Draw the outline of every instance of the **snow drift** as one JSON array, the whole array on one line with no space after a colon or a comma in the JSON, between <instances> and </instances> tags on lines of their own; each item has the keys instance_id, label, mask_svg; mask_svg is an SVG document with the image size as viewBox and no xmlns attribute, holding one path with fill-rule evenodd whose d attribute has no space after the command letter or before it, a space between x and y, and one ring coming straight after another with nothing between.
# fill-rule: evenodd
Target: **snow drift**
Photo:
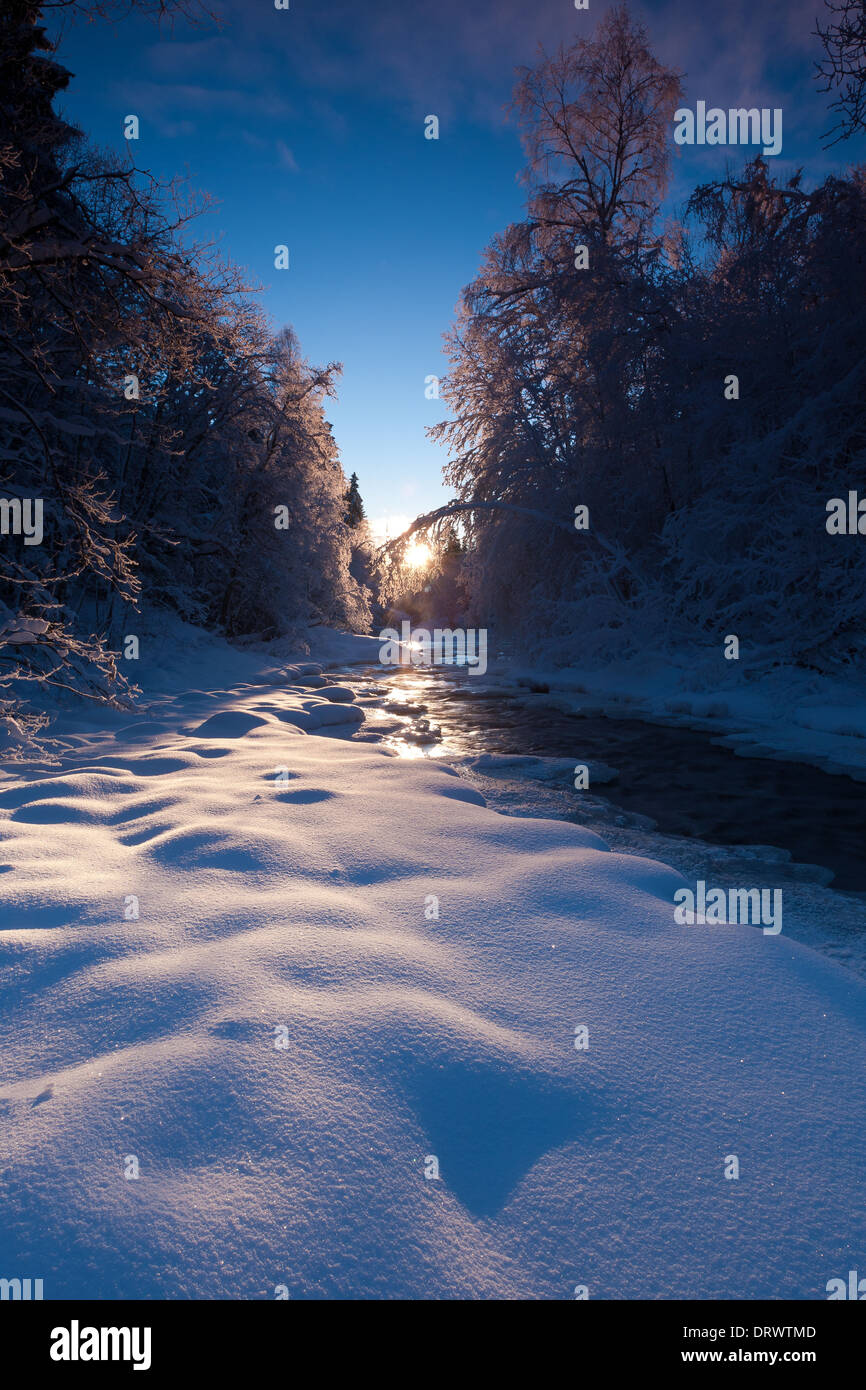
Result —
<instances>
[{"instance_id":1,"label":"snow drift","mask_svg":"<svg viewBox=\"0 0 866 1390\"><path fill-rule=\"evenodd\" d=\"M598 835L565 822L502 817L450 769L348 741L364 711L290 682L316 672L300 666L257 683L236 659L224 691L175 689L125 731L71 735L63 765L2 782L2 1019L0 1275L43 1278L46 1298L371 1298L569 1298L583 1285L591 1298L826 1298L826 1282L864 1263L866 992L857 979L798 944L743 926L677 927L672 906L680 875L661 864L610 852ZM740 1179L725 1180L728 1156L738 1156ZM588 1028L588 1049L575 1049L577 1028Z\"/></svg>"}]
</instances>

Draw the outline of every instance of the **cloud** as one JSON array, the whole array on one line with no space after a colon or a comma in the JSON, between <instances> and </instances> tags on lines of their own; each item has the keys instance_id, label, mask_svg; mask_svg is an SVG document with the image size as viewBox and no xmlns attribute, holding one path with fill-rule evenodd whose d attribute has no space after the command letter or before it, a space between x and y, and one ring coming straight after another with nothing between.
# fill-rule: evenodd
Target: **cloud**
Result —
<instances>
[{"instance_id":1,"label":"cloud","mask_svg":"<svg viewBox=\"0 0 866 1390\"><path fill-rule=\"evenodd\" d=\"M166 120L173 116L183 120L192 113L200 117L263 118L274 122L291 117L291 107L283 95L275 91L250 92L242 89L187 83L160 83L145 79L138 79L116 84L113 91L120 104L142 116L159 116Z\"/></svg>"},{"instance_id":2,"label":"cloud","mask_svg":"<svg viewBox=\"0 0 866 1390\"><path fill-rule=\"evenodd\" d=\"M369 121L378 105L388 105L412 121L433 112L452 132L471 124L489 130L502 128L517 66L534 63L540 45L549 51L580 36L591 36L612 0L592 0L592 10L575 11L571 0L382 0L363 7L354 0L331 0L325 5L278 10L269 5L251 6L248 0L220 0L221 32L205 33L178 24L173 34L144 48L143 65L152 85L142 94L158 103L165 119L179 120L192 112L243 116L248 129L255 120L323 126L339 138L351 138L359 120ZM707 8L688 0L632 0L630 11L646 23L653 48L665 63L683 70L690 102L699 97L723 107L746 104L786 106L786 136L798 122L808 131L825 123L826 107L812 76L821 47L813 31L822 0L732 0ZM298 140L289 136L290 158L277 148L281 166L291 169Z\"/></svg>"},{"instance_id":3,"label":"cloud","mask_svg":"<svg viewBox=\"0 0 866 1390\"><path fill-rule=\"evenodd\" d=\"M278 140L276 146L279 162L282 167L293 172L298 172L299 167L293 153L283 140Z\"/></svg>"},{"instance_id":4,"label":"cloud","mask_svg":"<svg viewBox=\"0 0 866 1390\"><path fill-rule=\"evenodd\" d=\"M592 19L569 8L565 0L493 0L480 6L460 0L378 0L375 6L360 7L356 0L333 0L318 9L278 11L268 5L251 7L248 0L224 0L220 8L224 26L220 35L203 35L188 29L148 48L145 56L150 75L182 90L186 84L241 87L251 94L282 93L296 85L328 94L337 109L346 93L383 98L413 109L500 125L512 84L515 64L531 61L539 40L553 45L591 27Z\"/></svg>"}]
</instances>

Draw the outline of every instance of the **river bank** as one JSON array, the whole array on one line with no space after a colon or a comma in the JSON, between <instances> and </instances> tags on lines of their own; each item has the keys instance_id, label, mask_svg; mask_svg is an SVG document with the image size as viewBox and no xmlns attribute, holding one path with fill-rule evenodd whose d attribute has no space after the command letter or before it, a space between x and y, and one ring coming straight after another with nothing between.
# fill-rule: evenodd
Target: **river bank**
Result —
<instances>
[{"instance_id":1,"label":"river bank","mask_svg":"<svg viewBox=\"0 0 866 1390\"><path fill-rule=\"evenodd\" d=\"M187 628L165 639L140 711L69 713L57 722L54 767L6 769L0 784L4 871L0 876L2 977L4 1276L43 1278L45 1298L325 1298L674 1298L826 1298L827 1283L863 1261L866 1157L866 988L854 975L796 941L741 925L679 926L672 905L684 876L659 861L621 852L587 826L540 815L500 815L458 770L380 743L374 707L323 667L347 657L324 644L318 662L236 650Z\"/></svg>"},{"instance_id":2,"label":"river bank","mask_svg":"<svg viewBox=\"0 0 866 1390\"><path fill-rule=\"evenodd\" d=\"M496 684L442 668L387 671L369 666L353 674L349 667L339 677L353 686L368 715L363 738L381 737L405 757L428 757L446 762L483 794L489 805L508 815L558 818L588 826L618 850L660 859L678 869L690 882L705 878L734 889L747 879L762 887L785 890L785 932L862 975L866 974L866 901L862 847L866 833L866 798L859 782L777 759L737 758L733 750L680 722L659 726L588 704L565 711L546 692L533 692L499 668ZM575 789L575 768L586 767L588 786Z\"/></svg>"}]
</instances>

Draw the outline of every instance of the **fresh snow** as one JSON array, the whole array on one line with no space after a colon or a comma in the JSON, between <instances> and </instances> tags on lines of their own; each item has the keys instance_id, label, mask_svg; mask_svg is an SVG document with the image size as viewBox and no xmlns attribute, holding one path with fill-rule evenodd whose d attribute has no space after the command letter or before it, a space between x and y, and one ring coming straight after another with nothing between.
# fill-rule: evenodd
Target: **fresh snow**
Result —
<instances>
[{"instance_id":1,"label":"fresh snow","mask_svg":"<svg viewBox=\"0 0 866 1390\"><path fill-rule=\"evenodd\" d=\"M274 1298L283 1287L291 1297L565 1298L584 1285L591 1298L826 1298L826 1284L866 1261L866 985L802 944L746 926L675 926L672 900L681 874L655 861L614 851L593 831L560 820L500 814L451 767L396 757L364 730L364 706L310 679L376 655L375 641L317 630L309 650L238 651L179 624L161 667L143 668L139 711L69 710L58 721L53 765L11 767L0 784L2 827L2 1114L0 1274L43 1278L46 1298ZM738 1155L740 1179L724 1179L728 1155ZM589 1050L575 1050L575 1028L589 1028Z\"/></svg>"},{"instance_id":2,"label":"fresh snow","mask_svg":"<svg viewBox=\"0 0 866 1390\"><path fill-rule=\"evenodd\" d=\"M548 696L532 695L536 704L541 697L567 712L589 708L703 730L742 756L778 758L816 766L830 773L844 773L858 780L866 780L866 711L862 678L854 673L845 678L783 666L754 673L720 657L710 681L705 660L702 666L650 660L570 667L502 665L492 661L490 675L505 674L527 687L548 686Z\"/></svg>"}]
</instances>

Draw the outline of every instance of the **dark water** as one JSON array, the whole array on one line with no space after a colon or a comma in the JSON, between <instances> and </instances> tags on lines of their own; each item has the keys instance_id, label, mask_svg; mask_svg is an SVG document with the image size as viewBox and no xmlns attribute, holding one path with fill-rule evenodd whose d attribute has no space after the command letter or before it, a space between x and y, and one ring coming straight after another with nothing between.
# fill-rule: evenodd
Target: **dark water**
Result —
<instances>
[{"instance_id":1,"label":"dark water","mask_svg":"<svg viewBox=\"0 0 866 1390\"><path fill-rule=\"evenodd\" d=\"M606 715L563 713L547 707L541 694L536 707L524 692L481 698L473 694L471 684L433 672L415 671L388 677L389 699L424 704L426 719L440 730L442 751L478 755L487 752L574 758L575 762L598 760L618 770L619 778L596 791L622 810L651 817L663 833L697 838L721 845L769 845L788 851L796 862L819 865L834 872L833 889L866 892L866 784L805 765L764 758L745 758L714 744L703 732Z\"/></svg>"}]
</instances>

